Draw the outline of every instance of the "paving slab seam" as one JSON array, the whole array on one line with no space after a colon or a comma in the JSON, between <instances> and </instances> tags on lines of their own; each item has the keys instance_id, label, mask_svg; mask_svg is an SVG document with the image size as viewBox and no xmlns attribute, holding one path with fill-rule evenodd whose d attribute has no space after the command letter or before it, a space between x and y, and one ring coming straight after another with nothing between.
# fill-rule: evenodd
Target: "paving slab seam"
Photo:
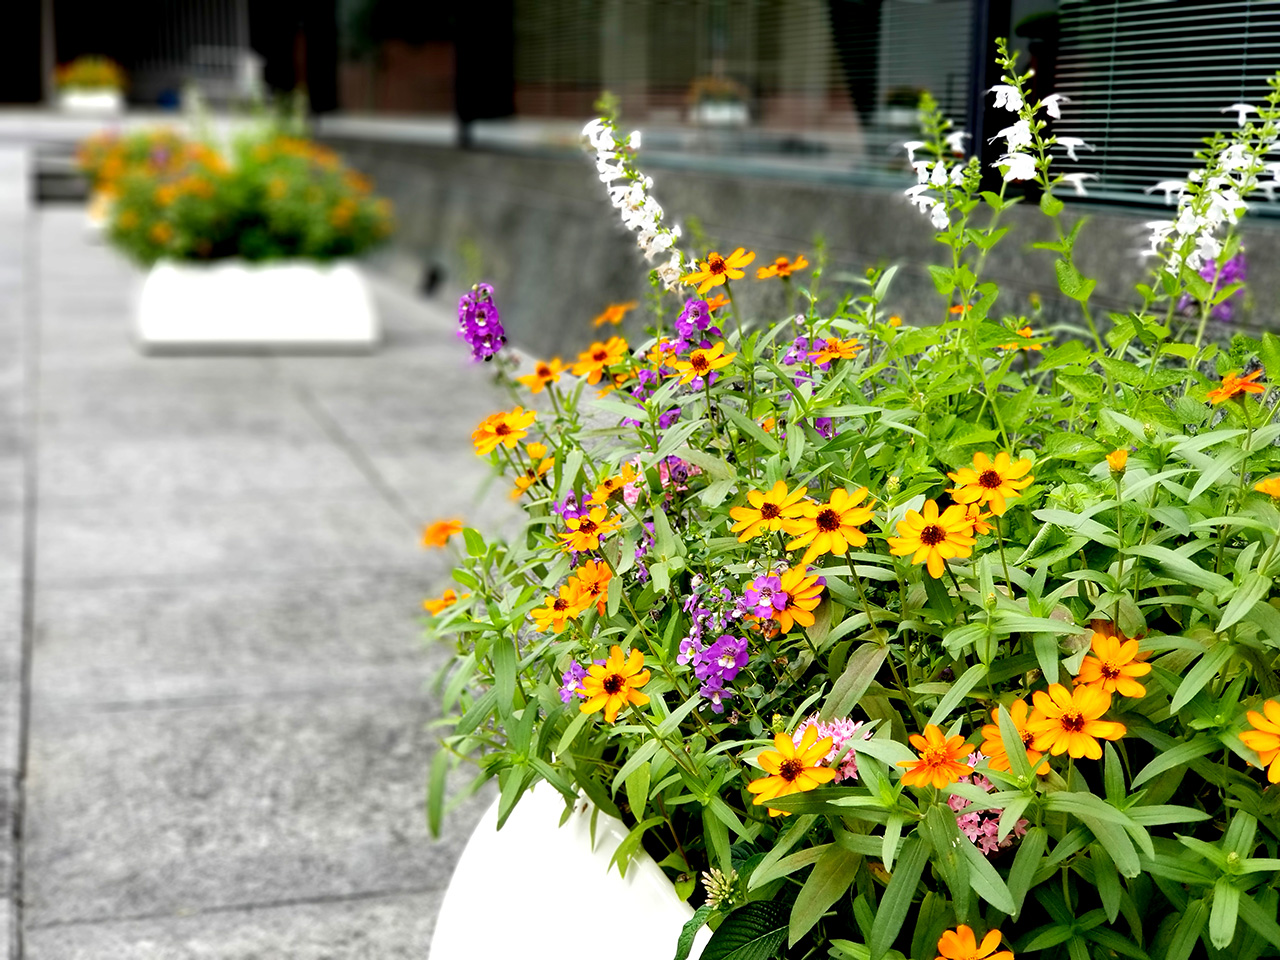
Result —
<instances>
[{"instance_id":1,"label":"paving slab seam","mask_svg":"<svg viewBox=\"0 0 1280 960\"><path fill-rule=\"evenodd\" d=\"M345 894L227 904L180 911L162 911L88 919L60 920L32 923L29 930L44 930L93 926L107 926L124 923L166 919L195 917L235 913L250 913L302 906L316 906L373 901L434 893L445 889L449 878L445 876L439 884Z\"/></svg>"},{"instance_id":2,"label":"paving slab seam","mask_svg":"<svg viewBox=\"0 0 1280 960\"><path fill-rule=\"evenodd\" d=\"M422 703L422 681L414 678L355 686L349 685L290 690L275 689L255 694L235 695L189 695L151 700L139 699L86 703L81 700L59 701L44 695L41 711L46 715L79 715L87 713L114 713L153 710L202 710L226 707L280 702L285 700L300 701L322 698L329 701L346 697L363 698L372 693L380 693L382 701Z\"/></svg>"},{"instance_id":3,"label":"paving slab seam","mask_svg":"<svg viewBox=\"0 0 1280 960\"><path fill-rule=\"evenodd\" d=\"M392 575L423 574L423 565L409 564L390 568L380 564L358 564L313 568L237 570L233 572L178 574L170 575L162 574L130 573L117 576L81 577L72 576L44 577L40 583L40 590L69 590L171 587L217 583L260 582L265 579L305 580L313 576L339 577L345 575L385 572Z\"/></svg>"}]
</instances>

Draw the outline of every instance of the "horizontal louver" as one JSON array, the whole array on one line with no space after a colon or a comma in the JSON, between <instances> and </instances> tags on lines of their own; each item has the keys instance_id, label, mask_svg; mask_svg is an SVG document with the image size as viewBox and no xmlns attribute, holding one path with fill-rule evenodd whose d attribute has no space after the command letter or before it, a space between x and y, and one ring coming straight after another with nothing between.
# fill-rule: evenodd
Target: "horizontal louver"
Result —
<instances>
[{"instance_id":1,"label":"horizontal louver","mask_svg":"<svg viewBox=\"0 0 1280 960\"><path fill-rule=\"evenodd\" d=\"M1232 103L1259 103L1268 91L1266 80L1280 68L1280 0L1062 0L1060 41L1055 89L1071 99L1053 130L1057 135L1079 137L1096 149L1081 152L1079 162L1062 159L1063 167L1098 176L1087 184L1091 198L1159 206L1164 203L1164 194L1147 192L1158 181L1184 178L1196 165L1193 155L1205 137L1236 125L1236 113L1222 110ZM1263 204L1260 209L1280 214L1280 204Z\"/></svg>"}]
</instances>

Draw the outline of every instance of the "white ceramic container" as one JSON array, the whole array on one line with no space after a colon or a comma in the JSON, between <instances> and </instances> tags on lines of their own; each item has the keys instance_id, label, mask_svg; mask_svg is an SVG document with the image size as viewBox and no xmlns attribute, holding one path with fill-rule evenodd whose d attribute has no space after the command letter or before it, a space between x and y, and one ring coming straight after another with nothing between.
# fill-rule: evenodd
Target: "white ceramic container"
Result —
<instances>
[{"instance_id":1,"label":"white ceramic container","mask_svg":"<svg viewBox=\"0 0 1280 960\"><path fill-rule=\"evenodd\" d=\"M140 348L147 353L282 352L368 352L379 342L380 330L377 316L362 275L350 261L327 264L293 261L250 264L237 259L206 264L166 261L154 265L141 285L136 308L136 335Z\"/></svg>"},{"instance_id":2,"label":"white ceramic container","mask_svg":"<svg viewBox=\"0 0 1280 960\"><path fill-rule=\"evenodd\" d=\"M121 114L124 110L124 101L122 93L117 90L86 90L69 89L57 92L57 105L62 111L75 114L104 116Z\"/></svg>"},{"instance_id":3,"label":"white ceramic container","mask_svg":"<svg viewBox=\"0 0 1280 960\"><path fill-rule=\"evenodd\" d=\"M683 925L693 916L692 908L678 897L663 871L642 851L631 861L624 879L609 862L628 830L620 821L601 812L597 819L595 846L591 842L591 807L580 801L562 828L559 824L565 802L559 793L544 783L522 798L500 831L497 827L497 800L486 812L465 847L447 889L432 938L429 960L475 960L482 957L519 957L523 960L559 960L580 954L605 956L610 960L671 960ZM711 933L704 926L696 938L689 958L697 960Z\"/></svg>"}]
</instances>

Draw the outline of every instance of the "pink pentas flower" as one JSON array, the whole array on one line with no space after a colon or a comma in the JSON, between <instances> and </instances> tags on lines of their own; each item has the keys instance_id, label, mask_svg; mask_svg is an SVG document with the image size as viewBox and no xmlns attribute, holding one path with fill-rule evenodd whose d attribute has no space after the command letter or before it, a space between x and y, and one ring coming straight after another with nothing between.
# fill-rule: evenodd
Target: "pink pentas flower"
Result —
<instances>
[{"instance_id":1,"label":"pink pentas flower","mask_svg":"<svg viewBox=\"0 0 1280 960\"><path fill-rule=\"evenodd\" d=\"M963 812L973 805L967 798L952 794L948 798L948 805L957 815L957 824L966 837L984 854L988 856L1012 845L1015 839L1023 837L1027 829L1027 821L1021 818L1002 842L999 838L999 810ZM991 781L977 773L959 778L959 782L973 784L985 792L990 792L993 788ZM969 766L974 767L987 758L980 752L974 752L966 759Z\"/></svg>"},{"instance_id":2,"label":"pink pentas flower","mask_svg":"<svg viewBox=\"0 0 1280 960\"><path fill-rule=\"evenodd\" d=\"M816 728L819 740L826 737L832 737L832 747L822 761L824 765L831 765L855 736L870 740L873 731L869 729L864 731L865 723L858 721L853 721L847 717L827 722L820 721L817 713L800 723L793 734L793 738L798 746L809 726ZM855 751L851 747L835 768L837 773L834 783L846 780L856 781L858 777Z\"/></svg>"}]
</instances>

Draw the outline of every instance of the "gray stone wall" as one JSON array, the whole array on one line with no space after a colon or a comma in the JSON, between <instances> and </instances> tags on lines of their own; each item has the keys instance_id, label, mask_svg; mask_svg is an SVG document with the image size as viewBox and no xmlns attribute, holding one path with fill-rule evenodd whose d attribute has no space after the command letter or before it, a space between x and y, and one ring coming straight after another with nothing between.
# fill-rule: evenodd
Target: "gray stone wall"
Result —
<instances>
[{"instance_id":1,"label":"gray stone wall","mask_svg":"<svg viewBox=\"0 0 1280 960\"><path fill-rule=\"evenodd\" d=\"M452 295L481 278L494 282L504 319L514 342L542 354L575 354L591 337L590 320L609 302L643 297L646 290L644 261L611 206L588 158L575 152L462 151L438 146L333 136L327 138L355 167L371 175L396 207L400 228L392 249L379 257L381 266L417 283L424 270L436 269L443 295ZM641 156L641 167L655 179L653 194L673 218L688 225L696 217L714 249L726 253L740 245L756 251L760 264L780 255L812 254L815 234L826 237L830 260L828 283L840 272L859 274L875 264L899 264L889 307L915 324L942 319L945 306L928 276L927 265L942 262L948 251L935 242L927 218L916 213L899 190L719 171L706 157L683 161ZM1092 303L1096 316L1135 305L1133 286L1147 271L1137 252L1145 245L1143 222L1161 216L1159 209L1133 210L1076 203L1063 218L1088 216L1076 254L1080 269L1099 281ZM1079 320L1077 307L1058 296L1051 253L1031 248L1032 242L1054 238L1053 225L1033 204L1023 204L1003 215L1011 230L988 261L984 276L1001 284L1003 311L1026 314L1033 292L1043 297L1047 322L1060 318ZM1280 223L1258 215L1246 226L1251 302L1246 321L1252 328L1273 329L1280 260ZM739 280L735 296L750 315L778 315L784 310L780 283ZM636 312L625 327L634 336L644 323Z\"/></svg>"}]
</instances>

